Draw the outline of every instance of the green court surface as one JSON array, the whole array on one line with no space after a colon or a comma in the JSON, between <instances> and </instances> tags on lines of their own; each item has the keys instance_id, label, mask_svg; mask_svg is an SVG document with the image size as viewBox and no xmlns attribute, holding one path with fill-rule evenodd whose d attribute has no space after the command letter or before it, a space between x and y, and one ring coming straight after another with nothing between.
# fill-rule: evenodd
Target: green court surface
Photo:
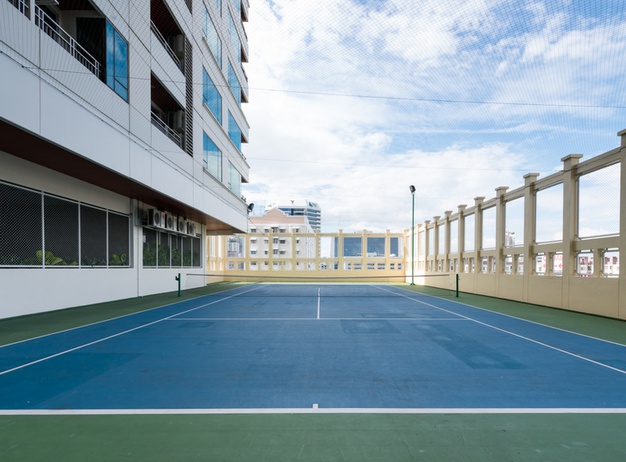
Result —
<instances>
[{"instance_id":1,"label":"green court surface","mask_svg":"<svg viewBox=\"0 0 626 462\"><path fill-rule=\"evenodd\" d=\"M7 461L159 461L414 461L626 461L626 413L593 413L558 412L540 413L433 413L378 413L352 413L332 414L320 412L294 413L177 414L69 415L0 415L0 460ZM0 345L180 301L175 293L96 305L0 321ZM620 321L462 293L459 302L626 345L626 324ZM186 299L233 287L225 284L182 293ZM444 298L455 298L449 291L402 285L406 289L420 291Z\"/></svg>"}]
</instances>

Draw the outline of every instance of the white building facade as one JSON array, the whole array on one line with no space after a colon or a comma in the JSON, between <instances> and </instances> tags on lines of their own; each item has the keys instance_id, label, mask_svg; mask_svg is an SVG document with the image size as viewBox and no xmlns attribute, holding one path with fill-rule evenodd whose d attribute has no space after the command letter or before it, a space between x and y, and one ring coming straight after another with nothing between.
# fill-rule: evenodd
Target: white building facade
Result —
<instances>
[{"instance_id":1,"label":"white building facade","mask_svg":"<svg viewBox=\"0 0 626 462\"><path fill-rule=\"evenodd\" d=\"M249 0L0 0L0 216L4 217L0 225L0 318L176 290L178 274L206 269L206 235L244 232L247 228L247 205L240 186L249 180L249 166L241 150L250 130L241 105L248 100L248 82L242 63L247 62L248 46L243 24L248 18ZM205 284L200 279L184 281L184 288Z\"/></svg>"},{"instance_id":2,"label":"white building facade","mask_svg":"<svg viewBox=\"0 0 626 462\"><path fill-rule=\"evenodd\" d=\"M302 216L306 217L310 225L314 231L321 231L321 207L316 203L305 199L303 200L279 200L268 203L265 207L266 211L277 209L287 216Z\"/></svg>"}]
</instances>

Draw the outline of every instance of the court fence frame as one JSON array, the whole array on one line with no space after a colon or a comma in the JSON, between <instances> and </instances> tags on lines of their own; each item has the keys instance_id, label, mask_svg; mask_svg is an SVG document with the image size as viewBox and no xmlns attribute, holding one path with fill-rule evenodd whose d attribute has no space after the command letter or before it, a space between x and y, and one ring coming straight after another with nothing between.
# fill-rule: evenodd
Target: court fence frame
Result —
<instances>
[{"instance_id":1,"label":"court fence frame","mask_svg":"<svg viewBox=\"0 0 626 462\"><path fill-rule=\"evenodd\" d=\"M459 275L459 287L462 292L491 296L626 320L626 277L619 272L619 257L626 245L626 129L618 133L622 145L581 163L582 154L572 154L562 157L563 169L540 180L538 172L524 175L524 186L511 190L505 186L497 187L495 198L475 197L473 206L459 205L456 214L449 210L414 227L416 274L434 275L444 273L455 273ZM580 219L581 201L585 193L580 187L582 176L609 168L619 175L618 183L612 186L619 197L608 197L606 201L620 216L615 218L613 233L585 237ZM537 217L537 194L556 186L553 190L562 194L561 222L562 238L549 241L538 239L542 224ZM516 199L523 199L523 242L516 243L506 225L507 204ZM438 287L447 288L448 282L442 279L416 277L415 283ZM486 243L485 234L493 235L493 230L485 225L484 217L487 212L491 222L495 211L495 242ZM405 230L406 242L411 241L411 230Z\"/></svg>"}]
</instances>

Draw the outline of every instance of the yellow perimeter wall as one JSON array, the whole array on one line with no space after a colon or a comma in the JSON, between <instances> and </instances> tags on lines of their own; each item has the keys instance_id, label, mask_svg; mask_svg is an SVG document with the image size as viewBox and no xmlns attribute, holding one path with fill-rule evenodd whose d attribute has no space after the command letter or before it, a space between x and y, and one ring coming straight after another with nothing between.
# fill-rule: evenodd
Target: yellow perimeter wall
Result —
<instances>
[{"instance_id":1,"label":"yellow perimeter wall","mask_svg":"<svg viewBox=\"0 0 626 462\"><path fill-rule=\"evenodd\" d=\"M626 319L626 278L618 272L621 250L626 247L626 187L626 130L619 133L622 146L581 163L582 155L575 154L563 157L563 170L541 179L537 173L525 174L523 187L510 191L508 187L497 187L495 198L476 197L472 206L461 204L455 213L448 211L416 226L414 236L406 232L408 242L415 238L415 274L451 274L450 278L416 278L415 283L449 289L452 277L459 273L459 291L485 295L622 319ZM562 202L554 217L562 223L560 239L540 242L546 215L538 214L538 207L546 206L536 196L546 190L558 192ZM507 205L518 199L517 205L523 204L523 223L519 223L518 235L523 233L523 240L513 241L514 234L507 227ZM482 220L487 213L490 220Z\"/></svg>"}]
</instances>

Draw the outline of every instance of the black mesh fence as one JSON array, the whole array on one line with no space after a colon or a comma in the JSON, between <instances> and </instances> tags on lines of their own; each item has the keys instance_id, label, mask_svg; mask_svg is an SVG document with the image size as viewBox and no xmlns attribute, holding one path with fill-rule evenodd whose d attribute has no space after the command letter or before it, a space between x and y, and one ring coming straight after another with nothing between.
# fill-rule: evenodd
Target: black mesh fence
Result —
<instances>
[{"instance_id":1,"label":"black mesh fence","mask_svg":"<svg viewBox=\"0 0 626 462\"><path fill-rule=\"evenodd\" d=\"M0 266L85 267L130 266L130 219L128 215L124 215L63 198L0 182Z\"/></svg>"}]
</instances>

